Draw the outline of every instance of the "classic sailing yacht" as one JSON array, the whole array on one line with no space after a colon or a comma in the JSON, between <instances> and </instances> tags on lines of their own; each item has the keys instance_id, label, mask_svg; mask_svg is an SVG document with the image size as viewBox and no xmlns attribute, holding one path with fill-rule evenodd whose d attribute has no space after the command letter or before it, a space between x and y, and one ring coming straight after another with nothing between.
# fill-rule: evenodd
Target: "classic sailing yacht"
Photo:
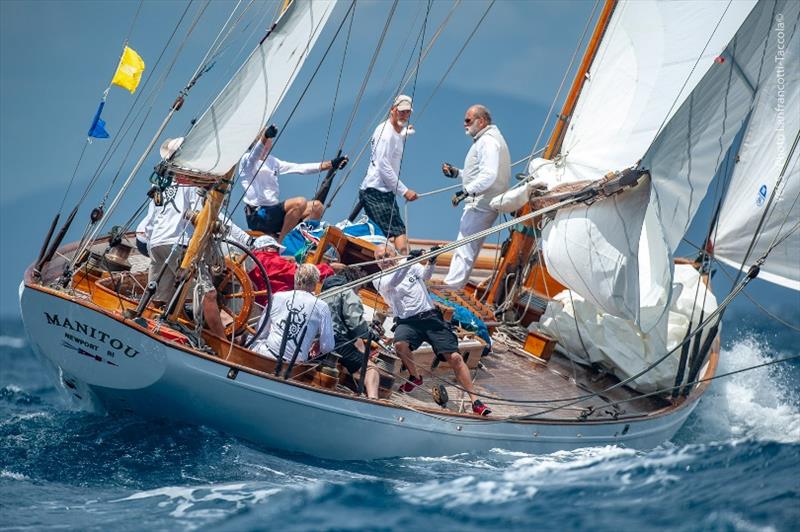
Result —
<instances>
[{"instance_id":1,"label":"classic sailing yacht","mask_svg":"<svg viewBox=\"0 0 800 532\"><path fill-rule=\"evenodd\" d=\"M798 290L798 143L800 92L797 27L800 3L781 0L714 2L606 1L542 159L531 159L527 177L498 201L497 208L517 215L485 233L512 230L497 263L489 258L465 291L433 291L482 317L492 333L492 354L480 356L486 344L468 331L460 331L460 348L473 374L476 391L491 404L495 414L487 419L464 412L464 392L449 381L447 368L431 367L429 381L437 384L402 396L391 391L403 374L390 349L390 337L375 339L382 373L381 399L368 399L338 370L335 357L294 364L289 353L275 363L232 341L238 333L254 332L262 306L247 274L258 265L247 248L225 240L224 224L215 223L232 186L237 161L280 103L335 10L351 17L354 3L323 0L290 0L269 32L186 137L179 150L158 167L160 182L206 187L205 200L181 266L186 274L166 311L152 307L144 259L127 245L132 235L98 237L100 222L79 242L60 246L64 230L26 273L20 289L21 311L33 348L58 366L62 383L73 395L106 408L208 425L265 446L336 459L367 459L398 456L441 455L498 448L538 453L609 444L649 449L671 438L694 409L715 372L719 354L719 319L727 304L760 270L766 279ZM215 282L228 320L227 338L214 336L185 311L193 275L213 251L226 255ZM674 261L674 255L714 178L719 213L709 224L709 245L697 261ZM374 245L329 226L306 260L317 263L332 248L346 264L371 260ZM725 300L718 302L707 286L710 266L715 257L747 272ZM327 292L358 289L369 314L380 316L387 310L368 282L386 273L371 268L368 277ZM477 234L407 261L405 265L447 253L485 234ZM739 159L732 172L724 169L733 145ZM419 363L430 364L432 355L423 348L415 354ZM124 194L144 155L119 193ZM160 141L163 125L147 150Z\"/></svg>"}]
</instances>

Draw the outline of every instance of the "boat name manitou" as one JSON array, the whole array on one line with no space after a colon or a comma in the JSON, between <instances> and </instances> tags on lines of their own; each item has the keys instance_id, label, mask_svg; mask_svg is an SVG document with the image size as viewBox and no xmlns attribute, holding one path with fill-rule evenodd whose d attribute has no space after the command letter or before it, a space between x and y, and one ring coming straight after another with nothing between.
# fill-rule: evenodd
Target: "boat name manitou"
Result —
<instances>
[{"instance_id":1,"label":"boat name manitou","mask_svg":"<svg viewBox=\"0 0 800 532\"><path fill-rule=\"evenodd\" d=\"M61 318L56 314L52 315L46 312L44 312L48 324L68 329L74 332L79 333L105 344L118 351L122 350L125 355L132 358L138 354L138 350L135 349L118 339L113 337L107 333L92 326L76 321L71 321L67 318ZM65 337L73 341L81 341L73 335L65 332ZM97 349L97 345L87 342L81 342L87 348ZM114 351L108 350L107 355L112 357L116 356Z\"/></svg>"}]
</instances>

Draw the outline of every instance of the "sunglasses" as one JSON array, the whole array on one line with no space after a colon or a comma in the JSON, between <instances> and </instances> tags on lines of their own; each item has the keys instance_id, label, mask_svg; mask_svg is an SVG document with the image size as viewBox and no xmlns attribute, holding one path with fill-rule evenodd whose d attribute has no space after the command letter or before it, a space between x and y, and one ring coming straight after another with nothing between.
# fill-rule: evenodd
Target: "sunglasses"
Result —
<instances>
[{"instance_id":1,"label":"sunglasses","mask_svg":"<svg viewBox=\"0 0 800 532\"><path fill-rule=\"evenodd\" d=\"M473 122L477 120L477 118L465 118L464 120L464 124L466 125L470 125Z\"/></svg>"}]
</instances>

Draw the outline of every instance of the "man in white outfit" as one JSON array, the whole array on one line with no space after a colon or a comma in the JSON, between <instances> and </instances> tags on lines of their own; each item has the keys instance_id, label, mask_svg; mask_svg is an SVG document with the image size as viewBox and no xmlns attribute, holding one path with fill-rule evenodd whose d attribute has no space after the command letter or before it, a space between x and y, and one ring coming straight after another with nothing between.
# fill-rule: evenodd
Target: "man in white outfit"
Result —
<instances>
[{"instance_id":1,"label":"man in white outfit","mask_svg":"<svg viewBox=\"0 0 800 532\"><path fill-rule=\"evenodd\" d=\"M157 288L153 296L152 303L158 307L164 307L175 293L182 259L193 232L193 227L185 215L188 211L198 211L202 203L195 187L173 184L162 192L159 196L157 205L155 198L150 203L147 215L140 225L144 228L143 240L147 242L147 250L151 260L148 277L148 281L157 281ZM224 337L225 332L216 298L216 293L206 267L201 267L196 274L195 283L201 283L203 292L202 305L202 314L207 327L214 333ZM163 267L163 274L158 278Z\"/></svg>"},{"instance_id":2,"label":"man in white outfit","mask_svg":"<svg viewBox=\"0 0 800 532\"><path fill-rule=\"evenodd\" d=\"M435 258L424 268L418 264L410 265L374 280L373 284L384 300L389 306L395 318L394 339L395 350L409 371L409 380L398 389L403 393L409 393L424 382L411 354L425 341L430 345L438 359L449 364L459 384L470 396L474 413L483 416L489 415L492 411L478 399L471 380L468 367L459 353L458 339L450 323L444 320L442 314L434 305L425 283L432 275L435 263ZM381 269L386 269L399 263L396 249L388 243L375 249L375 256Z\"/></svg>"},{"instance_id":3,"label":"man in white outfit","mask_svg":"<svg viewBox=\"0 0 800 532\"><path fill-rule=\"evenodd\" d=\"M313 342L319 337L319 354L329 353L335 348L335 343L331 313L327 303L313 294L320 279L319 271L313 264L301 264L296 270L294 279L295 289L274 294L269 314L262 315L261 321L268 320L264 327L259 323L261 334L252 345L251 349L270 359L277 359L281 357L285 360L291 360L296 350L298 354L296 362L303 362L308 360Z\"/></svg>"},{"instance_id":4,"label":"man in white outfit","mask_svg":"<svg viewBox=\"0 0 800 532\"><path fill-rule=\"evenodd\" d=\"M472 105L466 112L464 120L465 133L474 140L466 156L463 170L446 163L442 165L443 174L449 178L462 178L463 189L453 196L452 201L454 207L464 200L465 204L459 227L458 240L490 228L496 220L498 213L489 206L493 198L507 191L509 184L511 172L510 154L506 143L497 126L493 125L489 110L482 105ZM459 247L455 251L444 283L452 288L462 288L467 282L477 256L483 243L483 239Z\"/></svg>"},{"instance_id":5,"label":"man in white outfit","mask_svg":"<svg viewBox=\"0 0 800 532\"><path fill-rule=\"evenodd\" d=\"M342 169L350 159L345 155L331 160L311 163L295 163L283 161L270 154L277 129L273 124L262 130L251 148L240 161L238 170L244 190L245 215L249 229L275 236L279 241L302 220L311 219L320 219L324 208L320 201L296 197L281 201L279 195L279 177L284 174L313 174L333 168Z\"/></svg>"},{"instance_id":6,"label":"man in white outfit","mask_svg":"<svg viewBox=\"0 0 800 532\"><path fill-rule=\"evenodd\" d=\"M389 113L388 119L377 126L371 138L371 157L367 172L360 186L359 198L367 215L383 232L386 237L403 253L408 253L406 230L395 196L401 197L408 201L415 201L418 196L416 192L410 189L400 180L399 176L405 143L411 129L408 123L412 110L412 99L405 95L398 95L394 101Z\"/></svg>"}]
</instances>

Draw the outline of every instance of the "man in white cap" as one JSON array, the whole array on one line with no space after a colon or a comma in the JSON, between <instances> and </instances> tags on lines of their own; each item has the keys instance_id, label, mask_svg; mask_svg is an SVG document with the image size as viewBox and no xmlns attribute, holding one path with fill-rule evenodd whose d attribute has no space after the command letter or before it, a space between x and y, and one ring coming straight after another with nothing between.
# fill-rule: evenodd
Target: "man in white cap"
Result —
<instances>
[{"instance_id":1,"label":"man in white cap","mask_svg":"<svg viewBox=\"0 0 800 532\"><path fill-rule=\"evenodd\" d=\"M333 168L341 169L346 165L349 159L346 155L327 161L311 163L295 163L283 161L270 154L274 138L278 130L273 124L260 132L253 146L241 159L238 169L244 191L245 213L249 229L275 235L279 241L302 220L320 218L323 211L323 204L316 200L309 201L302 196L280 201L278 177L284 174L313 174Z\"/></svg>"},{"instance_id":2,"label":"man in white cap","mask_svg":"<svg viewBox=\"0 0 800 532\"><path fill-rule=\"evenodd\" d=\"M371 138L371 156L367 173L360 186L359 197L367 216L380 227L386 237L393 242L395 247L405 254L408 250L406 231L395 196L400 196L409 201L415 201L418 196L416 192L408 188L399 178L400 168L405 142L409 133L408 120L413 110L411 97L404 95L398 95L390 109L388 119L377 126Z\"/></svg>"},{"instance_id":3,"label":"man in white cap","mask_svg":"<svg viewBox=\"0 0 800 532\"><path fill-rule=\"evenodd\" d=\"M489 206L492 199L508 190L511 172L510 155L507 145L500 131L492 122L492 118L488 109L482 105L473 105L465 112L464 125L466 135L472 138L473 143L467 154L463 170L446 163L442 165L443 174L450 179L461 177L464 188L452 197L452 205L456 208L461 201L466 201L459 227L458 240L489 228L495 223L498 213ZM466 284L483 242L483 239L457 248L454 254L444 283L452 288L461 288Z\"/></svg>"},{"instance_id":4,"label":"man in white cap","mask_svg":"<svg viewBox=\"0 0 800 532\"><path fill-rule=\"evenodd\" d=\"M267 273L271 290L273 294L294 289L295 274L298 266L293 257L285 257L280 254L286 248L279 244L275 238L269 235L262 235L255 240L252 247L253 254L262 265ZM248 273L257 291L265 290L267 281L263 278L259 268L255 267ZM315 265L318 270L322 281L335 273L333 269L329 264L321 263ZM260 304L266 304L266 296L258 296L255 300Z\"/></svg>"}]
</instances>

